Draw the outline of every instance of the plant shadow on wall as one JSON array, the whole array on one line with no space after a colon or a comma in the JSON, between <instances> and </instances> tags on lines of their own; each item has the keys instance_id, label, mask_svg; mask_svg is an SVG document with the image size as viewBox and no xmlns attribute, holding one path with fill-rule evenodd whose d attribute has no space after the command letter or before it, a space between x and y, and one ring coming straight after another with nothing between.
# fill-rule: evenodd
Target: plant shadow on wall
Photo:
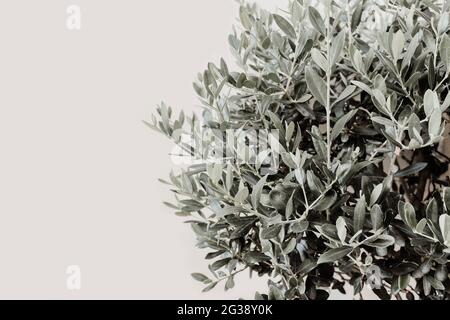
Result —
<instances>
[{"instance_id":1,"label":"plant shadow on wall","mask_svg":"<svg viewBox=\"0 0 450 320\"><path fill-rule=\"evenodd\" d=\"M267 293L256 293L256 299L327 299L331 290L344 291L344 285L353 285L353 296L358 297L366 286L382 299L449 299L450 283L447 270L450 251L450 197L448 125L450 54L449 20L450 2L418 1L321 1L317 3L294 0L281 15L270 13L250 4L242 4L239 13L240 25L228 39L239 68L232 72L223 59L218 66L210 63L194 85L202 104L202 117L173 116L171 108L162 103L147 125L174 140L184 158L189 157L193 162L167 182L175 192L176 204L167 204L187 219L198 238L198 246L209 250L206 256L211 275L193 274L195 279L204 283L206 292L222 282L227 290L234 286L234 275L245 270L269 277Z\"/></svg>"}]
</instances>

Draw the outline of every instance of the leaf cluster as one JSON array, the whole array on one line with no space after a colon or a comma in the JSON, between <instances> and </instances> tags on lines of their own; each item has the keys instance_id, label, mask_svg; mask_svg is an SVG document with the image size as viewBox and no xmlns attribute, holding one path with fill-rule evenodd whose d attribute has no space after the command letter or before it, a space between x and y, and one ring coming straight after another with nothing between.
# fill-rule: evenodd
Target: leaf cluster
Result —
<instances>
[{"instance_id":1,"label":"leaf cluster","mask_svg":"<svg viewBox=\"0 0 450 320\"><path fill-rule=\"evenodd\" d=\"M414 0L382 1L320 1L315 5L309 1L293 0L282 14L271 13L252 4L241 4L238 25L228 39L237 67L233 71L223 59L218 65L210 63L194 84L203 108L202 117L174 116L170 107L162 104L147 125L167 136L192 155L211 152L216 141L214 135L206 137L199 132L205 128L217 130L278 130L279 136L264 150L254 151L246 145L241 146L257 159L256 164L227 157L222 162L193 164L178 174L172 173L168 182L176 196L176 204L169 204L178 215L186 217L198 239L198 246L207 250L211 276L194 273L193 277L211 289L223 281L227 290L234 286L234 275L245 270L269 277L268 291L255 297L262 299L327 299L331 290L345 291L344 286L350 284L356 297L367 287L383 299L448 299L450 295L448 272L450 248L450 195L448 171L449 158L445 151L448 140L447 110L450 105L449 83L450 67L450 1ZM276 148L282 158L276 171L261 175L262 164ZM369 286L374 268L378 270L378 287ZM182 133L194 137L190 145L182 141Z\"/></svg>"}]
</instances>

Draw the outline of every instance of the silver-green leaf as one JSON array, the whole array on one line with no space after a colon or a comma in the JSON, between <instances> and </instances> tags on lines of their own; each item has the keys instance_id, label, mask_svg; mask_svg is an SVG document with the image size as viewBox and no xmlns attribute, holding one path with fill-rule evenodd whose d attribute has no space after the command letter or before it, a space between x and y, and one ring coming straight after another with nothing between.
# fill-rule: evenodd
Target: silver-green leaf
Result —
<instances>
[{"instance_id":1,"label":"silver-green leaf","mask_svg":"<svg viewBox=\"0 0 450 320\"><path fill-rule=\"evenodd\" d=\"M351 253L353 250L353 248L348 246L343 247L331 249L322 254L319 258L317 264L321 264L334 262L339 260Z\"/></svg>"},{"instance_id":2,"label":"silver-green leaf","mask_svg":"<svg viewBox=\"0 0 450 320\"><path fill-rule=\"evenodd\" d=\"M326 106L327 102L326 84L324 80L320 77L312 67L307 67L305 71L305 73L307 85L312 94L317 101L324 106Z\"/></svg>"},{"instance_id":3,"label":"silver-green leaf","mask_svg":"<svg viewBox=\"0 0 450 320\"><path fill-rule=\"evenodd\" d=\"M275 14L273 14L274 19L279 28L290 38L292 39L296 39L296 33L294 28L289 21L288 21L283 17L279 15Z\"/></svg>"},{"instance_id":4,"label":"silver-green leaf","mask_svg":"<svg viewBox=\"0 0 450 320\"><path fill-rule=\"evenodd\" d=\"M358 231L362 230L364 225L366 212L366 202L364 194L360 199L359 197L354 210L353 225L355 235Z\"/></svg>"}]
</instances>

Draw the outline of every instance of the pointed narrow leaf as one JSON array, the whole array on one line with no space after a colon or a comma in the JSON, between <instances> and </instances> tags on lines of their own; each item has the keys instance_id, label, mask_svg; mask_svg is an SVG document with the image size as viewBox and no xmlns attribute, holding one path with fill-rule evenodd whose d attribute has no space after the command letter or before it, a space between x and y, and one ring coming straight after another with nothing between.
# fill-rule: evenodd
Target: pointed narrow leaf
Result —
<instances>
[{"instance_id":1,"label":"pointed narrow leaf","mask_svg":"<svg viewBox=\"0 0 450 320\"><path fill-rule=\"evenodd\" d=\"M289 21L288 21L283 17L279 15L275 14L273 16L275 21L278 26L288 37L292 39L296 39L296 33L294 28Z\"/></svg>"},{"instance_id":2,"label":"pointed narrow leaf","mask_svg":"<svg viewBox=\"0 0 450 320\"><path fill-rule=\"evenodd\" d=\"M445 66L446 66L447 70L446 72L449 73L450 71L450 37L446 34L445 33L442 37L442 38L439 50L440 55L441 59Z\"/></svg>"},{"instance_id":3,"label":"pointed narrow leaf","mask_svg":"<svg viewBox=\"0 0 450 320\"><path fill-rule=\"evenodd\" d=\"M442 114L440 108L436 108L432 113L428 123L428 132L431 137L434 137L439 136L441 128L442 118Z\"/></svg>"},{"instance_id":4,"label":"pointed narrow leaf","mask_svg":"<svg viewBox=\"0 0 450 320\"><path fill-rule=\"evenodd\" d=\"M324 211L330 208L336 201L337 197L337 193L333 190L324 195L323 198L319 201L317 203L312 209L319 211Z\"/></svg>"},{"instance_id":5,"label":"pointed narrow leaf","mask_svg":"<svg viewBox=\"0 0 450 320\"><path fill-rule=\"evenodd\" d=\"M442 214L439 218L439 225L444 242L446 246L450 247L450 215L446 214Z\"/></svg>"},{"instance_id":6,"label":"pointed narrow leaf","mask_svg":"<svg viewBox=\"0 0 450 320\"><path fill-rule=\"evenodd\" d=\"M286 218L288 218L292 215L294 211L294 207L293 202L294 192L289 199L286 205L285 214Z\"/></svg>"},{"instance_id":7,"label":"pointed narrow leaf","mask_svg":"<svg viewBox=\"0 0 450 320\"><path fill-rule=\"evenodd\" d=\"M404 48L405 42L405 38L403 32L400 30L393 35L392 42L392 52L394 60L394 62L398 61L402 52Z\"/></svg>"},{"instance_id":8,"label":"pointed narrow leaf","mask_svg":"<svg viewBox=\"0 0 450 320\"><path fill-rule=\"evenodd\" d=\"M326 159L326 144L321 135L319 128L315 126L314 125L311 129L311 134L313 142L314 147L319 158L323 160L324 159Z\"/></svg>"},{"instance_id":9,"label":"pointed narrow leaf","mask_svg":"<svg viewBox=\"0 0 450 320\"><path fill-rule=\"evenodd\" d=\"M297 239L295 238L291 238L288 243L284 246L283 251L285 254L289 254L290 253L294 250L295 250L297 243Z\"/></svg>"},{"instance_id":10,"label":"pointed narrow leaf","mask_svg":"<svg viewBox=\"0 0 450 320\"><path fill-rule=\"evenodd\" d=\"M427 220L426 218L422 218L417 224L415 230L418 233L423 233L423 231L424 231L427 224Z\"/></svg>"},{"instance_id":11,"label":"pointed narrow leaf","mask_svg":"<svg viewBox=\"0 0 450 320\"><path fill-rule=\"evenodd\" d=\"M355 85L370 95L372 95L372 90L368 85L364 83L359 81L354 80L350 82Z\"/></svg>"},{"instance_id":12,"label":"pointed narrow leaf","mask_svg":"<svg viewBox=\"0 0 450 320\"><path fill-rule=\"evenodd\" d=\"M437 93L433 91L429 90L427 90L424 96L424 101L423 99L425 113L427 117L431 117L432 114L434 110L439 108L439 99Z\"/></svg>"},{"instance_id":13,"label":"pointed narrow leaf","mask_svg":"<svg viewBox=\"0 0 450 320\"><path fill-rule=\"evenodd\" d=\"M409 66L411 62L412 57L413 57L416 50L419 44L419 41L420 33L417 33L413 38L410 43L408 47L402 62L402 69Z\"/></svg>"},{"instance_id":14,"label":"pointed narrow leaf","mask_svg":"<svg viewBox=\"0 0 450 320\"><path fill-rule=\"evenodd\" d=\"M339 96L334 102L333 104L335 104L346 99L352 95L356 89L356 86L354 85L349 85L343 90Z\"/></svg>"},{"instance_id":15,"label":"pointed narrow leaf","mask_svg":"<svg viewBox=\"0 0 450 320\"><path fill-rule=\"evenodd\" d=\"M374 187L374 188L370 196L370 201L369 205L371 206L375 204L379 198L383 190L383 184L381 183Z\"/></svg>"},{"instance_id":16,"label":"pointed narrow leaf","mask_svg":"<svg viewBox=\"0 0 450 320\"><path fill-rule=\"evenodd\" d=\"M354 211L353 225L355 234L359 231L363 229L364 224L365 220L366 208L366 202L364 194L357 202Z\"/></svg>"},{"instance_id":17,"label":"pointed narrow leaf","mask_svg":"<svg viewBox=\"0 0 450 320\"><path fill-rule=\"evenodd\" d=\"M383 125L389 128L394 126L394 123L390 120L384 117L378 116L374 116L370 118L372 119L371 120L376 123Z\"/></svg>"},{"instance_id":18,"label":"pointed narrow leaf","mask_svg":"<svg viewBox=\"0 0 450 320\"><path fill-rule=\"evenodd\" d=\"M325 24L319 12L313 7L309 7L308 10L309 20L310 18L311 23L317 31L324 35L326 34Z\"/></svg>"},{"instance_id":19,"label":"pointed narrow leaf","mask_svg":"<svg viewBox=\"0 0 450 320\"><path fill-rule=\"evenodd\" d=\"M382 234L376 239L374 241L365 243L367 246L378 248L385 248L390 246L394 244L395 242L395 238L391 236L386 234Z\"/></svg>"},{"instance_id":20,"label":"pointed narrow leaf","mask_svg":"<svg viewBox=\"0 0 450 320\"><path fill-rule=\"evenodd\" d=\"M421 171L425 168L427 167L428 163L423 162L419 162L411 165L406 168L399 171L394 174L395 177L404 177L412 175L417 173Z\"/></svg>"},{"instance_id":21,"label":"pointed narrow leaf","mask_svg":"<svg viewBox=\"0 0 450 320\"><path fill-rule=\"evenodd\" d=\"M266 175L258 181L258 182L253 188L251 196L252 203L254 208L257 209L258 207L261 196L262 190L265 184L267 179L267 175Z\"/></svg>"},{"instance_id":22,"label":"pointed narrow leaf","mask_svg":"<svg viewBox=\"0 0 450 320\"><path fill-rule=\"evenodd\" d=\"M353 118L353 117L357 112L359 110L353 110L348 113L344 114L335 124L332 130L331 137L331 141L333 141L341 134L343 129L346 125L349 120Z\"/></svg>"},{"instance_id":23,"label":"pointed narrow leaf","mask_svg":"<svg viewBox=\"0 0 450 320\"><path fill-rule=\"evenodd\" d=\"M353 248L346 246L342 247L329 250L322 254L319 258L317 264L320 264L334 262L341 259L346 256L350 253L352 252Z\"/></svg>"},{"instance_id":24,"label":"pointed narrow leaf","mask_svg":"<svg viewBox=\"0 0 450 320\"><path fill-rule=\"evenodd\" d=\"M447 94L447 95L444 101L441 106L441 111L443 112L447 110L447 109L450 105L450 90Z\"/></svg>"},{"instance_id":25,"label":"pointed narrow leaf","mask_svg":"<svg viewBox=\"0 0 450 320\"><path fill-rule=\"evenodd\" d=\"M444 188L443 189L443 198L446 210L449 212L450 212L450 187L446 187Z\"/></svg>"},{"instance_id":26,"label":"pointed narrow leaf","mask_svg":"<svg viewBox=\"0 0 450 320\"><path fill-rule=\"evenodd\" d=\"M277 237L280 232L282 228L283 227L279 224L277 225L273 225L265 229L261 232L261 238L264 239L271 239Z\"/></svg>"},{"instance_id":27,"label":"pointed narrow leaf","mask_svg":"<svg viewBox=\"0 0 450 320\"><path fill-rule=\"evenodd\" d=\"M413 229L415 229L417 224L417 222L415 210L413 206L408 202L409 203L405 203L404 209L405 211L405 215L406 223Z\"/></svg>"},{"instance_id":28,"label":"pointed narrow leaf","mask_svg":"<svg viewBox=\"0 0 450 320\"><path fill-rule=\"evenodd\" d=\"M426 210L426 218L430 220L437 224L439 219L439 211L437 202L435 198L432 198L428 204Z\"/></svg>"},{"instance_id":29,"label":"pointed narrow leaf","mask_svg":"<svg viewBox=\"0 0 450 320\"><path fill-rule=\"evenodd\" d=\"M336 225L338 236L341 242L344 243L345 243L347 232L346 225L345 221L343 217L339 217L336 221Z\"/></svg>"},{"instance_id":30,"label":"pointed narrow leaf","mask_svg":"<svg viewBox=\"0 0 450 320\"><path fill-rule=\"evenodd\" d=\"M252 22L246 8L243 6L241 6L240 9L239 13L241 22L245 29L250 30L252 27Z\"/></svg>"},{"instance_id":31,"label":"pointed narrow leaf","mask_svg":"<svg viewBox=\"0 0 450 320\"><path fill-rule=\"evenodd\" d=\"M427 279L433 288L437 290L444 290L446 289L442 282L433 277L429 276L425 276L427 277Z\"/></svg>"},{"instance_id":32,"label":"pointed narrow leaf","mask_svg":"<svg viewBox=\"0 0 450 320\"><path fill-rule=\"evenodd\" d=\"M297 272L299 274L307 274L315 268L316 268L317 264L316 262L310 259L305 259L300 266Z\"/></svg>"},{"instance_id":33,"label":"pointed narrow leaf","mask_svg":"<svg viewBox=\"0 0 450 320\"><path fill-rule=\"evenodd\" d=\"M380 206L376 204L376 205L373 206L370 211L371 222L372 222L373 231L375 231L379 229L383 226L384 217Z\"/></svg>"},{"instance_id":34,"label":"pointed narrow leaf","mask_svg":"<svg viewBox=\"0 0 450 320\"><path fill-rule=\"evenodd\" d=\"M320 67L324 72L325 70L326 72L328 63L326 58L325 57L318 49L314 48L311 51L311 56L313 60L319 68Z\"/></svg>"},{"instance_id":35,"label":"pointed narrow leaf","mask_svg":"<svg viewBox=\"0 0 450 320\"><path fill-rule=\"evenodd\" d=\"M205 283L206 282L211 280L206 276L200 273L192 273L191 275L193 279L197 280L197 281Z\"/></svg>"},{"instance_id":36,"label":"pointed narrow leaf","mask_svg":"<svg viewBox=\"0 0 450 320\"><path fill-rule=\"evenodd\" d=\"M330 62L331 66L333 66L338 62L339 62L341 58L341 54L345 43L345 30L342 30L333 40L331 45L330 56Z\"/></svg>"},{"instance_id":37,"label":"pointed narrow leaf","mask_svg":"<svg viewBox=\"0 0 450 320\"><path fill-rule=\"evenodd\" d=\"M251 229L253 227L254 221L250 221L246 223L237 227L231 234L230 237L231 240L238 239L246 235Z\"/></svg>"},{"instance_id":38,"label":"pointed narrow leaf","mask_svg":"<svg viewBox=\"0 0 450 320\"><path fill-rule=\"evenodd\" d=\"M317 101L324 106L326 106L327 97L326 90L326 84L324 80L320 77L312 67L307 67L305 71L305 73L307 85L312 94Z\"/></svg>"},{"instance_id":39,"label":"pointed narrow leaf","mask_svg":"<svg viewBox=\"0 0 450 320\"><path fill-rule=\"evenodd\" d=\"M211 283L202 290L203 293L204 291L204 293L209 291L213 289L218 283L219 282L213 282Z\"/></svg>"}]
</instances>

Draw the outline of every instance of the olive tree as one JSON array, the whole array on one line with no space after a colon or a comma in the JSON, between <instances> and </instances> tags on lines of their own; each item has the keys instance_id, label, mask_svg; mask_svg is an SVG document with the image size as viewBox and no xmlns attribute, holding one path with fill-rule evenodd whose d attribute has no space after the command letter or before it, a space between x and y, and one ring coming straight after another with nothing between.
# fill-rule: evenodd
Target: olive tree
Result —
<instances>
[{"instance_id":1,"label":"olive tree","mask_svg":"<svg viewBox=\"0 0 450 320\"><path fill-rule=\"evenodd\" d=\"M327 299L332 289L344 292L350 284L356 297L366 286L382 299L449 299L450 283L447 272L450 250L450 195L447 151L450 59L450 1L376 0L311 1L293 0L285 10L273 13L243 2L239 11L239 24L228 39L236 63L210 63L193 85L202 105L201 116L174 115L171 108L162 103L146 124L173 140L182 154L196 160L166 180L175 194L176 202L166 204L187 219L198 239L198 247L206 249L211 275L192 274L208 290L223 282L227 290L234 286L234 275L243 271L268 276L268 292L256 293L256 299Z\"/></svg>"}]
</instances>

